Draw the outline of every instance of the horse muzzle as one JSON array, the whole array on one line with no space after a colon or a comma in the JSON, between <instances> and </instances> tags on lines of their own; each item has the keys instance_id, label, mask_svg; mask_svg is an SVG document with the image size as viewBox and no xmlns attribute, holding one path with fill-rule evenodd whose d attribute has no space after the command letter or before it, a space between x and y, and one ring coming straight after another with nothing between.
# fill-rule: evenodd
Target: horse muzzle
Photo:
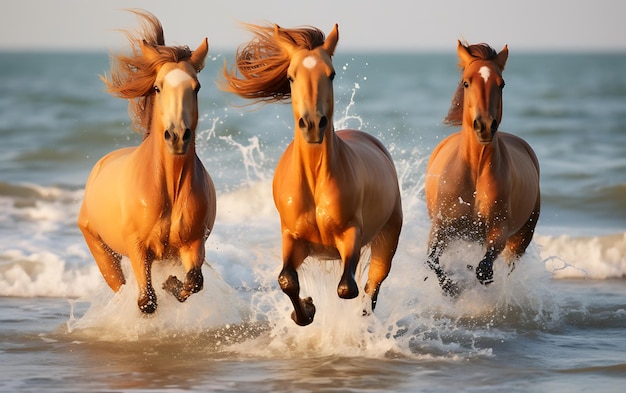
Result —
<instances>
[{"instance_id":1,"label":"horse muzzle","mask_svg":"<svg viewBox=\"0 0 626 393\"><path fill-rule=\"evenodd\" d=\"M325 129L327 128L329 122L327 116L324 115L318 118L320 120L312 119L308 116L301 117L298 121L298 127L303 134L303 136L306 142L312 144L320 144L323 142Z\"/></svg>"},{"instance_id":2,"label":"horse muzzle","mask_svg":"<svg viewBox=\"0 0 626 393\"><path fill-rule=\"evenodd\" d=\"M183 155L187 153L187 152L192 135L191 129L185 128L182 132L174 130L164 130L164 139L166 143L167 148L170 154L175 155Z\"/></svg>"},{"instance_id":3,"label":"horse muzzle","mask_svg":"<svg viewBox=\"0 0 626 393\"><path fill-rule=\"evenodd\" d=\"M491 143L497 131L498 127L498 121L490 116L486 119L480 116L478 116L473 123L473 127L477 137L478 143L485 145Z\"/></svg>"}]
</instances>

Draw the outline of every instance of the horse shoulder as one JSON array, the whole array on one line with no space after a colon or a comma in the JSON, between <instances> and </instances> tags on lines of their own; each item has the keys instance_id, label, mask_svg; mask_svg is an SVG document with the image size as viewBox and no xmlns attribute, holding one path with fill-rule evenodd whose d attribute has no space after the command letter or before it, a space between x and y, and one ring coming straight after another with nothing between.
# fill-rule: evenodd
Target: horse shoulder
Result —
<instances>
[{"instance_id":1,"label":"horse shoulder","mask_svg":"<svg viewBox=\"0 0 626 393\"><path fill-rule=\"evenodd\" d=\"M449 208L451 204L458 204L461 197L461 205L466 207L475 190L475 185L471 184L469 173L469 166L461 159L460 150L461 134L458 132L447 137L437 145L431 154L426 170L425 185L426 202L430 213L434 216L438 211L443 211Z\"/></svg>"}]
</instances>

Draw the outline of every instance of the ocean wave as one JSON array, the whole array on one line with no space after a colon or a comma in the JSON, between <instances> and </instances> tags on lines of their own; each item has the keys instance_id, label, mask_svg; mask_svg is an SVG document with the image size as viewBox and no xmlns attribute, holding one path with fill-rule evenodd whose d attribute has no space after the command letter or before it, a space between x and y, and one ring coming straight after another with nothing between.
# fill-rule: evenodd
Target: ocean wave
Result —
<instances>
[{"instance_id":1,"label":"ocean wave","mask_svg":"<svg viewBox=\"0 0 626 393\"><path fill-rule=\"evenodd\" d=\"M567 235L555 236L535 236L535 242L541 245L541 255L545 261L546 269L557 279L575 278L594 279L601 279L622 278L626 277L626 232L617 234L603 236L583 237L575 237Z\"/></svg>"}]
</instances>

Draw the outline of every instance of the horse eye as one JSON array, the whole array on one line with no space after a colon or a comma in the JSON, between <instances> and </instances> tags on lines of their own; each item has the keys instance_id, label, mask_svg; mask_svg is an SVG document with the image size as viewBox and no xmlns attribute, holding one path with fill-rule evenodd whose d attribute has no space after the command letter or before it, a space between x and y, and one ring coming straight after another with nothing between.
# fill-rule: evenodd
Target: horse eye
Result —
<instances>
[{"instance_id":1,"label":"horse eye","mask_svg":"<svg viewBox=\"0 0 626 393\"><path fill-rule=\"evenodd\" d=\"M287 79L291 84L293 81L293 77L292 77L289 75L287 75Z\"/></svg>"},{"instance_id":2,"label":"horse eye","mask_svg":"<svg viewBox=\"0 0 626 393\"><path fill-rule=\"evenodd\" d=\"M504 81L503 80L500 87L502 90L505 86L506 85Z\"/></svg>"},{"instance_id":3,"label":"horse eye","mask_svg":"<svg viewBox=\"0 0 626 393\"><path fill-rule=\"evenodd\" d=\"M469 87L469 83L467 81L463 81L463 85L466 89L467 88Z\"/></svg>"},{"instance_id":4,"label":"horse eye","mask_svg":"<svg viewBox=\"0 0 626 393\"><path fill-rule=\"evenodd\" d=\"M195 88L194 87L194 92L197 94L200 90L201 89L201 85L199 82Z\"/></svg>"},{"instance_id":5,"label":"horse eye","mask_svg":"<svg viewBox=\"0 0 626 393\"><path fill-rule=\"evenodd\" d=\"M159 93L160 91L159 87L155 85L153 88L156 93Z\"/></svg>"},{"instance_id":6,"label":"horse eye","mask_svg":"<svg viewBox=\"0 0 626 393\"><path fill-rule=\"evenodd\" d=\"M332 82L334 80L336 75L335 71L332 71L332 72L329 77Z\"/></svg>"}]
</instances>

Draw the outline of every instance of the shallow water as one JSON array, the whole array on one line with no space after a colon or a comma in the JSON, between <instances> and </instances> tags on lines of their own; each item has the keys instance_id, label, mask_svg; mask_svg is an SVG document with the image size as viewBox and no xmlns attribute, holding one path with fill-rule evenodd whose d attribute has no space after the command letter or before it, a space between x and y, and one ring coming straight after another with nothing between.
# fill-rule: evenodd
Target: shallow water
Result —
<instances>
[{"instance_id":1,"label":"shallow water","mask_svg":"<svg viewBox=\"0 0 626 393\"><path fill-rule=\"evenodd\" d=\"M275 282L280 269L279 220L270 195L273 168L292 135L292 115L289 105L269 105L254 111L229 105L243 102L218 91L213 83L226 54L213 54L201 76L198 154L212 174L218 190L218 218L206 246L205 289L181 304L158 289L159 309L153 317L142 316L136 306L136 287L132 279L117 296L107 288L75 224L86 178L96 160L110 150L139 143L139 136L130 132L125 102L109 97L97 77L109 68L106 54L0 53L0 131L4 139L0 154L0 391L64 392L103 391L426 391L620 391L626 377L626 282L626 94L626 55L573 54L569 55L517 54L512 51L507 67L502 128L526 138L537 152L542 166L542 214L533 243L511 275L503 263L496 262L495 282L487 288L479 286L464 265L477 263L483 252L475 244L457 243L441 260L461 282L465 292L455 302L443 296L432 274L423 266L429 226L423 195L423 175L428 154L437 142L454 130L441 124L458 80L455 56L441 54L397 55L363 54L336 56L336 125L364 128L383 140L393 155L401 181L405 223L391 274L383 285L375 313L362 318L362 298L344 302L336 297L338 264L310 259L301 271L303 296L312 296L318 311L313 325L301 329L290 320L291 304ZM155 283L179 268L166 262L155 267ZM360 285L368 266L360 266Z\"/></svg>"}]
</instances>

